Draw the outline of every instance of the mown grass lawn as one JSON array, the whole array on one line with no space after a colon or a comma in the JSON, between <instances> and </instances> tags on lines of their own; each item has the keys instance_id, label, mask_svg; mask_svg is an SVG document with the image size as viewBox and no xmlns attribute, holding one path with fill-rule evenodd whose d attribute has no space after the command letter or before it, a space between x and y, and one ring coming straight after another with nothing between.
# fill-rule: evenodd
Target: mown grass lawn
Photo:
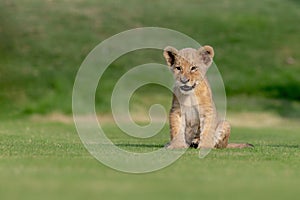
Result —
<instances>
[{"instance_id":1,"label":"mown grass lawn","mask_svg":"<svg viewBox=\"0 0 300 200\"><path fill-rule=\"evenodd\" d=\"M300 127L249 128L234 127L231 139L232 142L250 142L255 145L255 149L236 149L214 150L204 159L198 159L198 150L190 149L180 159L170 166L158 171L146 174L128 174L116 171L105 166L93 158L84 148L72 124L66 124L51 122L38 122L26 119L1 121L0 126L0 199L28 199L32 200L39 199L165 199L282 199L297 199L300 194L299 188L300 180L300 149L299 145L300 137ZM146 141L134 139L130 140L122 134L115 126L108 124L104 126L109 137L121 144L132 144L132 146L124 147L132 151L150 151L148 143L163 145L168 138L167 128L155 137Z\"/></svg>"}]
</instances>

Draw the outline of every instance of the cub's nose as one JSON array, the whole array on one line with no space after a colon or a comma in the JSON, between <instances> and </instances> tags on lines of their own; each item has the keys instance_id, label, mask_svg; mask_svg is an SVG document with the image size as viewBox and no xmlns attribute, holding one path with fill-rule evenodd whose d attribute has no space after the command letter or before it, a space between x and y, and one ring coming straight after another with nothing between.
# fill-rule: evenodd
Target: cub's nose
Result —
<instances>
[{"instance_id":1,"label":"cub's nose","mask_svg":"<svg viewBox=\"0 0 300 200\"><path fill-rule=\"evenodd\" d=\"M188 82L190 82L188 81L190 80L185 77L180 77L180 81L184 84L186 84Z\"/></svg>"}]
</instances>

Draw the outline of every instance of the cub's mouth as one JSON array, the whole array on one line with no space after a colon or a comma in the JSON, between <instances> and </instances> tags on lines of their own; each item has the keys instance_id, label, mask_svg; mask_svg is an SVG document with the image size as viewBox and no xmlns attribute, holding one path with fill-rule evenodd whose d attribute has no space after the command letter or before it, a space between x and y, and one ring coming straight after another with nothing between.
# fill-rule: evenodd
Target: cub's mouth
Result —
<instances>
[{"instance_id":1,"label":"cub's mouth","mask_svg":"<svg viewBox=\"0 0 300 200\"><path fill-rule=\"evenodd\" d=\"M180 86L180 88L181 90L186 91L190 91L195 88L196 84L194 84L191 86L186 85Z\"/></svg>"}]
</instances>

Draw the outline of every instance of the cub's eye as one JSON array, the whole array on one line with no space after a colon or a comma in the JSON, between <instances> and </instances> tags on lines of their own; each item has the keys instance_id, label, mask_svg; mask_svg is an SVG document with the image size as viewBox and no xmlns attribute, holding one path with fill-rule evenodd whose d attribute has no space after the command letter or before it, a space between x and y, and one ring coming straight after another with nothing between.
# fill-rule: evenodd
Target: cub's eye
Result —
<instances>
[{"instance_id":1,"label":"cub's eye","mask_svg":"<svg viewBox=\"0 0 300 200\"><path fill-rule=\"evenodd\" d=\"M175 67L177 70L181 71L181 67L179 66Z\"/></svg>"},{"instance_id":2,"label":"cub's eye","mask_svg":"<svg viewBox=\"0 0 300 200\"><path fill-rule=\"evenodd\" d=\"M198 69L196 68L198 67L194 66L192 68L191 66L191 71L196 71Z\"/></svg>"}]
</instances>

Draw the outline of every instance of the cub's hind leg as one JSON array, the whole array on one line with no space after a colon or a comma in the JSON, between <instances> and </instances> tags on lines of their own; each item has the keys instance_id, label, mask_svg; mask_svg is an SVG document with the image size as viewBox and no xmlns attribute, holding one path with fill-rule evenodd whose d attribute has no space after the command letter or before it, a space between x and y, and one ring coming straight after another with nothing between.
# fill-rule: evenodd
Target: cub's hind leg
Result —
<instances>
[{"instance_id":1,"label":"cub's hind leg","mask_svg":"<svg viewBox=\"0 0 300 200\"><path fill-rule=\"evenodd\" d=\"M223 120L218 123L216 131L214 140L215 142L215 148L226 148L228 144L229 136L230 138L231 127L228 121Z\"/></svg>"},{"instance_id":2,"label":"cub's hind leg","mask_svg":"<svg viewBox=\"0 0 300 200\"><path fill-rule=\"evenodd\" d=\"M200 125L199 125L195 134L195 136L190 145L190 147L194 148L198 148L198 146L200 142Z\"/></svg>"}]
</instances>

